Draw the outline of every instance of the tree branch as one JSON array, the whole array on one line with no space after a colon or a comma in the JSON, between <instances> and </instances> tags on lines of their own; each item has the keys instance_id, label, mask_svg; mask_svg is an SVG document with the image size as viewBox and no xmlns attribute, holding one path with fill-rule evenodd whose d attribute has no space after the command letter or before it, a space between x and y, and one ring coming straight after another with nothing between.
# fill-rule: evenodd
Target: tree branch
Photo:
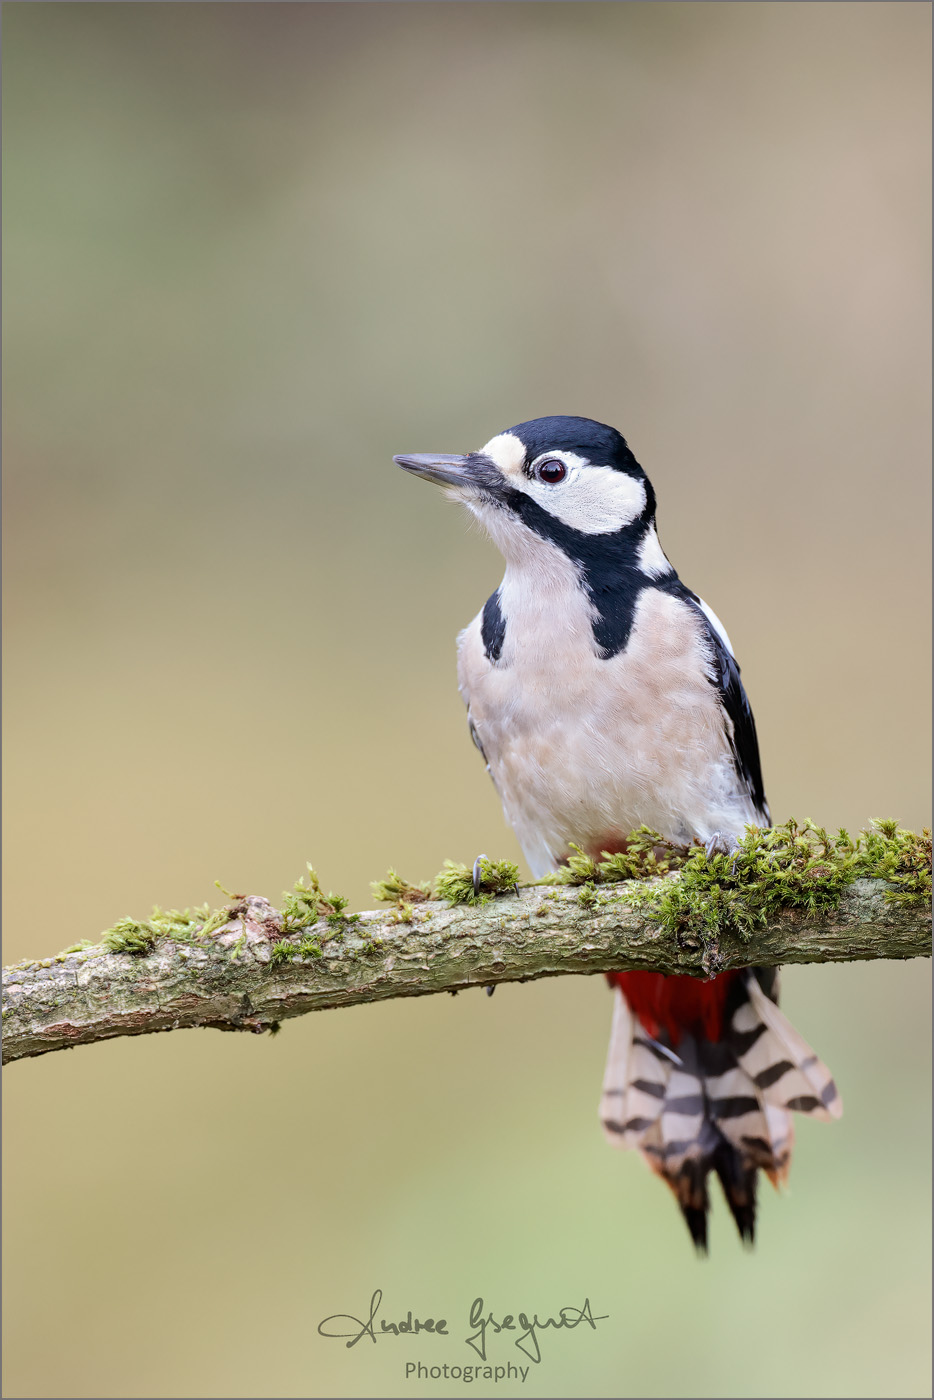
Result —
<instances>
[{"instance_id":1,"label":"tree branch","mask_svg":"<svg viewBox=\"0 0 934 1400\"><path fill-rule=\"evenodd\" d=\"M417 905L405 924L394 910L363 913L354 921L334 917L296 935L294 959L282 945L281 920L267 900L246 898L235 907L236 917L206 937L159 938L149 954L110 953L99 946L3 970L3 1062L114 1037L200 1026L261 1032L306 1012L395 997L427 994L550 976L637 969L702 976L745 966L931 956L931 913L928 904L890 901L891 886L878 879L860 879L843 890L838 908L815 916L787 909L747 938L669 932L633 908L617 886L583 898L576 888L529 887L479 906Z\"/></svg>"}]
</instances>

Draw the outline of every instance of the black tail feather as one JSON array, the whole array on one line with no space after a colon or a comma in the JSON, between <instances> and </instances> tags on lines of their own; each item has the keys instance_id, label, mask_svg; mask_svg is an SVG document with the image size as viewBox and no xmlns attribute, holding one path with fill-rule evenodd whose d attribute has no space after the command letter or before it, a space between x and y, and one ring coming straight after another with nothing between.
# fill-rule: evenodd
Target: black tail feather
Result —
<instances>
[{"instance_id":1,"label":"black tail feather","mask_svg":"<svg viewBox=\"0 0 934 1400\"><path fill-rule=\"evenodd\" d=\"M686 1160L675 1182L669 1182L673 1187L680 1207L698 1254L703 1257L708 1254L707 1216L709 1201L706 1180L711 1163L709 1156Z\"/></svg>"},{"instance_id":2,"label":"black tail feather","mask_svg":"<svg viewBox=\"0 0 934 1400\"><path fill-rule=\"evenodd\" d=\"M756 1196L758 1171L756 1166L744 1165L739 1152L722 1138L715 1152L711 1164L716 1172L742 1241L749 1247L753 1246L755 1238Z\"/></svg>"},{"instance_id":3,"label":"black tail feather","mask_svg":"<svg viewBox=\"0 0 934 1400\"><path fill-rule=\"evenodd\" d=\"M707 1208L681 1204L681 1209L697 1252L702 1257L706 1257L708 1253L707 1226Z\"/></svg>"},{"instance_id":4,"label":"black tail feather","mask_svg":"<svg viewBox=\"0 0 934 1400\"><path fill-rule=\"evenodd\" d=\"M710 1203L707 1188L707 1176L712 1171L716 1173L743 1243L751 1248L755 1238L756 1196L758 1168L743 1159L739 1151L720 1135L716 1133L716 1141L707 1143L707 1151L682 1164L680 1171L668 1181L676 1196L698 1254L705 1257L708 1252L707 1217ZM714 1137L715 1129L707 1122L705 1128L710 1137Z\"/></svg>"}]
</instances>

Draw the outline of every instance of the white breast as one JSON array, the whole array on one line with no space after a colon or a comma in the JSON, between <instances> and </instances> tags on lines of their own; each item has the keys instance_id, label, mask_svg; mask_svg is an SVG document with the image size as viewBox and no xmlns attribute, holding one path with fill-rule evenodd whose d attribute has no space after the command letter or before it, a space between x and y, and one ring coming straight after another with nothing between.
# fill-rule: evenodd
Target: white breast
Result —
<instances>
[{"instance_id":1,"label":"white breast","mask_svg":"<svg viewBox=\"0 0 934 1400\"><path fill-rule=\"evenodd\" d=\"M493 665L484 653L479 615L458 638L459 684L509 821L536 877L554 868L567 854L570 841L595 854L644 823L675 841L706 840L717 831L739 831L757 815L737 776L718 694L707 678L703 622L689 605L665 592L647 587L637 602L634 623L625 651L606 661L598 655L591 628L592 606L580 585L575 566L556 548L546 575L538 570L534 588L526 574L508 572L499 594L507 628L499 661Z\"/></svg>"}]
</instances>

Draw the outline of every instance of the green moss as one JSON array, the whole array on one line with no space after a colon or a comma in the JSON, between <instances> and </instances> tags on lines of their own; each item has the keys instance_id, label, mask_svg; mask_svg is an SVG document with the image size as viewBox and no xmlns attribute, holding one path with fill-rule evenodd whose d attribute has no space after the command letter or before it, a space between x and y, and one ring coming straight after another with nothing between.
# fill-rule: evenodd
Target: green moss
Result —
<instances>
[{"instance_id":1,"label":"green moss","mask_svg":"<svg viewBox=\"0 0 934 1400\"><path fill-rule=\"evenodd\" d=\"M701 846L675 846L644 825L629 835L625 852L607 854L597 861L572 844L566 865L540 884L580 886L579 901L587 908L600 903L599 885L649 880L678 870L677 878L626 889L622 897L665 927L682 935L689 928L709 937L730 929L745 938L783 907L818 913L835 908L846 885L860 877L880 878L888 883L887 899L903 903L931 900L931 832L912 833L890 820L876 820L854 840L843 828L833 836L810 821L792 822L767 830L749 829L734 854L708 857ZM271 963L322 956L322 942L342 937L362 916L346 913L347 898L322 889L316 871L308 863L307 872L283 897L280 919L283 934L298 934L320 923L314 935L305 935L297 942L285 937L272 945ZM189 944L208 937L231 920L231 908L212 909L206 904L185 910L154 908L149 920L121 919L101 936L100 945L106 951L140 956L150 953L159 937ZM484 903L516 886L519 868L512 862L481 858L479 895L474 892L472 867L447 860L434 883L434 894L452 905ZM397 924L414 922L414 906L431 897L431 882L412 885L391 868L385 880L373 882L373 896L396 906L388 918ZM84 939L56 956L60 959L97 946ZM361 945L363 953L377 951L379 941L371 938ZM238 957L246 939L239 939L230 956ZM557 897L550 889L541 898Z\"/></svg>"},{"instance_id":2,"label":"green moss","mask_svg":"<svg viewBox=\"0 0 934 1400\"><path fill-rule=\"evenodd\" d=\"M599 865L600 880L613 881L652 878L663 875L683 864L691 848L667 841L656 831L644 825L628 835L626 851L612 854L603 853L604 858Z\"/></svg>"},{"instance_id":3,"label":"green moss","mask_svg":"<svg viewBox=\"0 0 934 1400\"><path fill-rule=\"evenodd\" d=\"M881 878L896 887L886 896L893 902L921 902L930 900L932 891L932 830L925 828L920 834L899 828L896 821L875 820L856 845L854 853L855 866L859 875Z\"/></svg>"},{"instance_id":4,"label":"green moss","mask_svg":"<svg viewBox=\"0 0 934 1400\"><path fill-rule=\"evenodd\" d=\"M125 918L119 921L102 935L101 944L108 952L128 954L141 956L150 953L156 942L156 935L147 924L141 923L130 918Z\"/></svg>"},{"instance_id":5,"label":"green moss","mask_svg":"<svg viewBox=\"0 0 934 1400\"><path fill-rule=\"evenodd\" d=\"M329 931L324 937L342 936L347 925L358 921L360 915L348 915L344 912L349 901L345 896L329 892L326 896L321 887L319 877L310 863L306 863L308 874L297 881L292 890L283 894L280 916L282 930L286 933L296 932L315 924L322 918L326 921Z\"/></svg>"},{"instance_id":6,"label":"green moss","mask_svg":"<svg viewBox=\"0 0 934 1400\"><path fill-rule=\"evenodd\" d=\"M306 935L296 942L289 939L282 939L274 943L270 951L270 964L274 966L294 961L296 959L319 958L323 956L321 945L318 938Z\"/></svg>"},{"instance_id":7,"label":"green moss","mask_svg":"<svg viewBox=\"0 0 934 1400\"><path fill-rule=\"evenodd\" d=\"M228 909L211 910L208 904L192 908L164 910L156 904L149 919L145 920L124 919L119 921L101 936L101 945L109 952L141 954L150 951L158 938L167 938L177 942L194 943L229 921L230 913ZM82 945L75 945L70 951L79 951ZM85 942L84 947L93 946Z\"/></svg>"},{"instance_id":8,"label":"green moss","mask_svg":"<svg viewBox=\"0 0 934 1400\"><path fill-rule=\"evenodd\" d=\"M411 924L414 922L415 912L412 904L400 899L389 913L388 918L389 922L399 924Z\"/></svg>"},{"instance_id":9,"label":"green moss","mask_svg":"<svg viewBox=\"0 0 934 1400\"><path fill-rule=\"evenodd\" d=\"M156 905L149 920L122 919L102 936L101 942L106 951L139 954L150 951L158 938L168 938L178 942L194 943L210 936L242 912L242 898L224 889L236 905L212 910L208 903L194 908L164 910ZM343 938L348 927L358 922L361 915L346 913L348 898L331 892L324 894L316 871L308 863L307 872L283 897L280 915L280 930L285 935L300 933L322 921L325 925L315 936L295 944L285 939L280 941L288 951L280 950L279 958L296 956L315 957L321 955L321 942ZM236 960L245 945L245 936L240 936L229 955ZM82 945L75 945L70 951L79 951Z\"/></svg>"},{"instance_id":10,"label":"green moss","mask_svg":"<svg viewBox=\"0 0 934 1400\"><path fill-rule=\"evenodd\" d=\"M414 906L430 900L432 896L432 886L430 880L413 885L397 873L394 869L390 868L385 879L371 882L371 890L375 899L384 902L392 903L394 907L388 914L388 921L397 924L411 924L415 921Z\"/></svg>"},{"instance_id":11,"label":"green moss","mask_svg":"<svg viewBox=\"0 0 934 1400\"><path fill-rule=\"evenodd\" d=\"M885 879L892 887L886 898L901 902L931 900L931 833L927 829L919 834L900 829L895 821L876 821L854 840L843 828L834 835L810 821L792 821L768 830L749 829L735 853L708 857L702 846L685 847L668 842L657 832L644 826L629 835L625 852L607 854L599 862L572 844L566 864L541 884L581 886L580 902L590 908L598 902L597 885L619 882L644 881L679 870L678 878L625 890L623 897L654 921L681 935L689 928L708 938L730 929L745 938L782 908L796 908L815 913L836 908L845 887L860 876Z\"/></svg>"},{"instance_id":12,"label":"green moss","mask_svg":"<svg viewBox=\"0 0 934 1400\"><path fill-rule=\"evenodd\" d=\"M297 946L285 938L274 943L270 950L270 966L276 966L291 961L297 953Z\"/></svg>"},{"instance_id":13,"label":"green moss","mask_svg":"<svg viewBox=\"0 0 934 1400\"><path fill-rule=\"evenodd\" d=\"M228 910L211 911L207 904L193 908L164 910L155 905L149 920L145 921L145 926L158 937L169 937L183 942L203 934L203 926L217 915L221 915L221 922L227 922Z\"/></svg>"},{"instance_id":14,"label":"green moss","mask_svg":"<svg viewBox=\"0 0 934 1400\"><path fill-rule=\"evenodd\" d=\"M191 908L165 910L155 905L148 920L122 919L101 935L100 944L107 952L142 954L151 950L158 938L167 938L177 942L193 944L229 921L230 913L228 909L211 910L208 904ZM65 954L84 951L96 945L86 939L66 949Z\"/></svg>"},{"instance_id":15,"label":"green moss","mask_svg":"<svg viewBox=\"0 0 934 1400\"><path fill-rule=\"evenodd\" d=\"M231 960L237 960L246 944L246 934L244 930L240 935L230 949L229 956Z\"/></svg>"},{"instance_id":16,"label":"green moss","mask_svg":"<svg viewBox=\"0 0 934 1400\"><path fill-rule=\"evenodd\" d=\"M471 867L446 859L443 868L434 879L434 891L437 896L452 905L463 903L471 904L486 902L489 896L477 896L474 890Z\"/></svg>"},{"instance_id":17,"label":"green moss","mask_svg":"<svg viewBox=\"0 0 934 1400\"><path fill-rule=\"evenodd\" d=\"M320 905L324 898L317 874L311 865L307 864L308 876L298 878L291 891L284 892L280 909L281 926L284 932L298 931L317 922L320 915Z\"/></svg>"},{"instance_id":18,"label":"green moss","mask_svg":"<svg viewBox=\"0 0 934 1400\"><path fill-rule=\"evenodd\" d=\"M584 908L593 908L603 901L596 888L595 884L592 881L580 886L577 897L579 905Z\"/></svg>"},{"instance_id":19,"label":"green moss","mask_svg":"<svg viewBox=\"0 0 934 1400\"><path fill-rule=\"evenodd\" d=\"M150 951L159 937L192 944L209 937L243 911L242 898L224 890L235 901L235 905L212 910L208 903L194 908L164 910L156 905L149 920L122 919L102 935L101 944L107 951L140 955ZM320 956L322 939L342 936L347 925L357 921L359 916L344 913L348 901L343 896L323 893L316 873L309 864L307 878L303 877L283 898L281 929L284 934L299 933L324 918L328 928L313 939L304 940L297 945L283 940L287 954L281 950L279 956ZM229 950L232 960L239 957L247 940L243 933ZM78 951L81 945L76 945L71 951Z\"/></svg>"},{"instance_id":20,"label":"green moss","mask_svg":"<svg viewBox=\"0 0 934 1400\"><path fill-rule=\"evenodd\" d=\"M427 901L431 898L431 882L427 881L414 885L404 879L394 869L390 868L385 879L371 882L371 890L375 899L382 902L396 903L401 901L409 905Z\"/></svg>"},{"instance_id":21,"label":"green moss","mask_svg":"<svg viewBox=\"0 0 934 1400\"><path fill-rule=\"evenodd\" d=\"M210 913L199 931L199 936L203 938L210 936L230 921L230 911L225 906Z\"/></svg>"},{"instance_id":22,"label":"green moss","mask_svg":"<svg viewBox=\"0 0 934 1400\"><path fill-rule=\"evenodd\" d=\"M475 893L473 882L473 868L448 860L433 882L436 896L447 901L450 905L465 904L473 905L485 903L495 896L514 888L518 881L518 865L508 861L491 861L486 856L480 858L480 893Z\"/></svg>"},{"instance_id":23,"label":"green moss","mask_svg":"<svg viewBox=\"0 0 934 1400\"><path fill-rule=\"evenodd\" d=\"M585 885L601 878L596 860L583 852L580 846L570 842L569 847L571 853L563 866L557 871L545 877L540 883L552 885Z\"/></svg>"},{"instance_id":24,"label":"green moss","mask_svg":"<svg viewBox=\"0 0 934 1400\"><path fill-rule=\"evenodd\" d=\"M330 936L336 935L342 938L348 927L360 922L361 917L360 913L350 914L345 914L341 912L336 912L326 916L325 920Z\"/></svg>"},{"instance_id":25,"label":"green moss","mask_svg":"<svg viewBox=\"0 0 934 1400\"><path fill-rule=\"evenodd\" d=\"M919 899L930 895L930 833L916 834L899 830L896 823L876 823L854 841L843 828L835 836L811 822L790 821L768 830L749 828L733 854L708 857L701 846L690 849L676 878L628 892L626 898L650 919L679 934L691 929L711 937L730 930L745 939L782 909L798 909L815 915L837 908L844 889L861 875L882 878L897 886L890 897L896 899Z\"/></svg>"},{"instance_id":26,"label":"green moss","mask_svg":"<svg viewBox=\"0 0 934 1400\"><path fill-rule=\"evenodd\" d=\"M582 885L590 883L609 883L650 878L665 874L682 864L689 854L690 848L667 841L656 831L643 825L629 834L626 840L627 850L617 853L603 852L603 859L598 862L572 842L569 848L572 853L562 867L539 883L553 885Z\"/></svg>"}]
</instances>

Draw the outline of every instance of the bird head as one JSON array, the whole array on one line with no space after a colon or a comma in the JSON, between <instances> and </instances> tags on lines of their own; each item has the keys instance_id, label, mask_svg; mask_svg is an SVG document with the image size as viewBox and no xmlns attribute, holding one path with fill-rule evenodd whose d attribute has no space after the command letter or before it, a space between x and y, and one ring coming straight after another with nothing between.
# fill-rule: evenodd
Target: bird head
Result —
<instances>
[{"instance_id":1,"label":"bird head","mask_svg":"<svg viewBox=\"0 0 934 1400\"><path fill-rule=\"evenodd\" d=\"M482 523L509 562L517 561L541 540L557 546L572 557L638 547L649 530L654 537L655 496L651 484L623 438L614 428L582 417L552 416L521 423L491 438L481 450L464 455L415 454L395 456L394 461L404 469L442 487L447 494L463 503Z\"/></svg>"}]
</instances>

